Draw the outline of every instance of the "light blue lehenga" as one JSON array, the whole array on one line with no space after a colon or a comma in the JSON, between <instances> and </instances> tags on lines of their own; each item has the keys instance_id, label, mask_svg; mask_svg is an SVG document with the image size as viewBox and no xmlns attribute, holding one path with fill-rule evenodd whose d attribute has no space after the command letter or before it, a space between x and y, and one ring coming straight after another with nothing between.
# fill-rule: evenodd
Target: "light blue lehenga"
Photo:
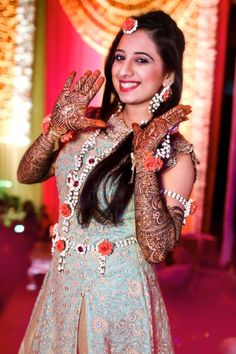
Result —
<instances>
[{"instance_id":1,"label":"light blue lehenga","mask_svg":"<svg viewBox=\"0 0 236 354\"><path fill-rule=\"evenodd\" d=\"M90 245L90 249L85 254L77 252L71 245L66 254L63 273L58 271L60 256L59 252L55 251L49 271L45 278L44 283L39 295L21 348L19 353L56 354L73 354L77 352L78 326L82 302L85 298L86 325L88 348L88 354L103 354L107 353L118 354L172 354L173 350L167 315L153 266L146 261L143 256L137 242L129 244L125 240L135 236L135 225L134 202L132 198L124 214L122 223L117 226L103 225L93 220L87 228L79 225L76 218L76 213L71 217L68 237L72 244ZM84 141L93 133L89 132L83 134L76 140L65 145L60 152L56 164L56 176L60 200L64 201L67 195L66 179L71 168L74 164L74 156L78 154ZM84 155L84 159L103 153L103 149L110 147L117 141L121 141L128 133L127 127L117 117L111 116L107 136L103 131L98 135L96 143L93 149ZM106 257L106 264L104 276L98 271L101 261L93 246L103 239L107 239L115 245L112 253ZM194 156L192 146L180 137L175 142L176 150L180 153L190 153ZM58 223L59 236L61 234L63 219L61 216ZM168 162L171 167L175 162L175 156ZM120 247L116 246L118 241L122 241Z\"/></svg>"}]
</instances>

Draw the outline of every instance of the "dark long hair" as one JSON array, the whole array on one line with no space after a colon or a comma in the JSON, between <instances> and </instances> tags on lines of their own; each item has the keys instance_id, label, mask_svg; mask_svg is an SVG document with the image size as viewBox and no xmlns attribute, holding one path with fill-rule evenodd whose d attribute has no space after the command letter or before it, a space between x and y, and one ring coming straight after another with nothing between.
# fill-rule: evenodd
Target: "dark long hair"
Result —
<instances>
[{"instance_id":1,"label":"dark long hair","mask_svg":"<svg viewBox=\"0 0 236 354\"><path fill-rule=\"evenodd\" d=\"M134 185L128 183L131 177L131 160L130 155L132 148L132 141L133 135L131 132L115 151L114 151L94 168L87 178L81 193L78 214L78 220L82 225L87 226L92 218L104 224L109 223L116 225L121 221L123 213L133 193ZM169 99L160 106L154 117L164 113L178 104L181 96L183 79L182 64L185 42L183 33L177 26L174 20L167 14L162 11L153 11L135 18L138 20L138 28L147 32L151 37L163 62L167 72L174 72L174 82L172 86L173 93ZM118 96L113 85L111 72L115 54L118 45L123 35L122 29L120 30L114 40L111 47L105 63L105 75L106 81L100 115L106 122L110 116L115 110L118 102ZM108 201L106 194L107 186L109 182L115 182L116 187L112 199ZM103 185L103 195L107 205L103 210L99 204L98 189Z\"/></svg>"}]
</instances>

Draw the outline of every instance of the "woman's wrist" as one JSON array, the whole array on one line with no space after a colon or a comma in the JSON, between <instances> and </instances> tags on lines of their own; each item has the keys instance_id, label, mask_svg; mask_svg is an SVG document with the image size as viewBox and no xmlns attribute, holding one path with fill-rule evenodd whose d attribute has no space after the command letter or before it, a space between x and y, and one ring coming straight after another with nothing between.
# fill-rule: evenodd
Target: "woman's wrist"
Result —
<instances>
[{"instance_id":1,"label":"woman's wrist","mask_svg":"<svg viewBox=\"0 0 236 354\"><path fill-rule=\"evenodd\" d=\"M163 161L159 156L155 156L153 152L152 151L148 151L140 150L142 151L138 151L132 156L134 156L132 161L135 166L137 174L139 172L146 173L150 173L159 171L162 167L163 165Z\"/></svg>"}]
</instances>

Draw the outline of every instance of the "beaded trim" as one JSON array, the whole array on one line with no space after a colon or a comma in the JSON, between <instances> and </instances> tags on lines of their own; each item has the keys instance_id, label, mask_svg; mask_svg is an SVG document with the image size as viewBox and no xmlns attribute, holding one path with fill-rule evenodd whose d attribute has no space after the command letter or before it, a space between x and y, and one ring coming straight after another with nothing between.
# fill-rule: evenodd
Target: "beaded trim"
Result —
<instances>
[{"instance_id":1,"label":"beaded trim","mask_svg":"<svg viewBox=\"0 0 236 354\"><path fill-rule=\"evenodd\" d=\"M168 133L164 138L161 143L161 147L157 148L156 152L154 156L155 158L159 157L163 159L171 157L170 156L171 149L170 140L170 134Z\"/></svg>"},{"instance_id":2,"label":"beaded trim","mask_svg":"<svg viewBox=\"0 0 236 354\"><path fill-rule=\"evenodd\" d=\"M87 176L95 166L118 146L127 133L127 128L121 126L118 131L111 124L106 134L105 138L112 138L115 142L111 148L104 148L103 152L97 155L91 154L84 162L85 154L94 149L98 136L102 130L98 129L83 143L79 154L75 156L74 168L69 173L67 177L66 182L68 189L67 197L65 199L60 205L60 213L63 217L62 228L62 234L59 240L57 235L57 241L60 243L56 245L61 249L58 269L60 272L64 272L65 258L67 253L71 245L71 241L67 237L70 226L70 220L76 209L78 203L79 195ZM114 119L117 119L117 115L115 114L110 117L109 123L114 123L113 122ZM83 166L83 169L79 175L79 172ZM52 248L55 249L55 243ZM54 232L58 235L57 231ZM55 230L57 230L56 226Z\"/></svg>"},{"instance_id":3,"label":"beaded trim","mask_svg":"<svg viewBox=\"0 0 236 354\"><path fill-rule=\"evenodd\" d=\"M97 137L100 133L100 129L95 131L95 133L87 140L85 142L82 146L80 154L75 156L75 168L69 172L67 179L67 186L69 187L69 191L67 196L65 200L62 204L67 206L67 212L62 214L64 218L63 223L63 230L64 234L67 234L69 230L69 220L74 213L77 205L80 191L85 181L87 176L92 169L104 158L112 151L116 148L119 142L115 143L112 148L105 148L101 154L95 156L95 155L91 154L85 163L84 163L83 159L85 155L88 151L92 150L96 142ZM85 165L82 172L79 176L79 172L83 164Z\"/></svg>"},{"instance_id":4,"label":"beaded trim","mask_svg":"<svg viewBox=\"0 0 236 354\"><path fill-rule=\"evenodd\" d=\"M98 270L101 275L105 275L106 265L106 257L113 253L114 249L127 246L136 244L137 240L134 236L127 238L123 240L119 240L115 242L112 242L107 239L103 239L94 244L91 245L83 243L73 243L69 240L64 237L59 237L56 225L52 239L52 255L55 251L55 248L60 254L59 259L59 263L58 268L59 272L63 272L65 267L65 260L66 254L69 250L73 250L77 252L77 254L82 255L92 251L97 253L98 257L99 255L100 262Z\"/></svg>"},{"instance_id":5,"label":"beaded trim","mask_svg":"<svg viewBox=\"0 0 236 354\"><path fill-rule=\"evenodd\" d=\"M191 213L191 207L194 202L192 199L187 200L181 195L177 193L167 189L162 189L161 192L163 194L180 202L184 207L184 217L183 224L186 225L186 219Z\"/></svg>"}]
</instances>

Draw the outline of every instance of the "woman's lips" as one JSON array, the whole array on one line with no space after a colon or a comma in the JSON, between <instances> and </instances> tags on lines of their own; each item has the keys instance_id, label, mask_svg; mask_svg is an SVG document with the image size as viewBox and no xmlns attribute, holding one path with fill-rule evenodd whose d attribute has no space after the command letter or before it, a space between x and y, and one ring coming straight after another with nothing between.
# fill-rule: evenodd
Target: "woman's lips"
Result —
<instances>
[{"instance_id":1,"label":"woman's lips","mask_svg":"<svg viewBox=\"0 0 236 354\"><path fill-rule=\"evenodd\" d=\"M129 81L120 81L120 91L123 92L128 92L133 90L138 87L140 83L139 82Z\"/></svg>"}]
</instances>

